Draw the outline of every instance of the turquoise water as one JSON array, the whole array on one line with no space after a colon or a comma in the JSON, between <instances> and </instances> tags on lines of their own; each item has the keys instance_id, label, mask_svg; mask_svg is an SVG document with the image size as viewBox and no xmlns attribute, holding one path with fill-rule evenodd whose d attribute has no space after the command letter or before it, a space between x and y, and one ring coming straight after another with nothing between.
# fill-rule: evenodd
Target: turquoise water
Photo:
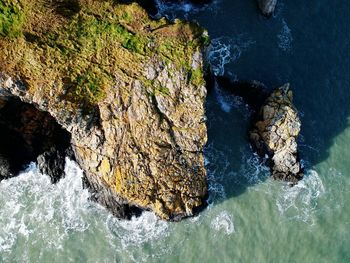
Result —
<instances>
[{"instance_id":1,"label":"turquoise water","mask_svg":"<svg viewBox=\"0 0 350 263\"><path fill-rule=\"evenodd\" d=\"M48 177L37 172L34 164L18 177L0 183L0 262L350 262L350 206L346 205L350 200L350 149L349 105L350 63L350 17L347 13L350 4L345 0L333 1L280 1L275 17L269 20L258 15L254 1L234 0L222 0L200 10L187 6L164 8L163 13L171 17L178 16L197 20L208 29L214 41L208 56L217 75L226 75L236 79L261 81L272 88L289 81L295 93L295 103L300 112L303 125L300 143L301 156L306 168L306 176L296 187L290 188L286 184L271 180L268 176L268 170L251 151L245 136L249 120L249 110L240 100L215 89L209 94L207 106L209 141L205 154L209 180L210 206L198 216L178 223L168 223L158 220L153 214L148 212L130 221L117 220L101 207L88 201L88 192L82 189L80 179L82 173L74 163L67 160L66 177L56 185L51 185Z\"/></svg>"}]
</instances>

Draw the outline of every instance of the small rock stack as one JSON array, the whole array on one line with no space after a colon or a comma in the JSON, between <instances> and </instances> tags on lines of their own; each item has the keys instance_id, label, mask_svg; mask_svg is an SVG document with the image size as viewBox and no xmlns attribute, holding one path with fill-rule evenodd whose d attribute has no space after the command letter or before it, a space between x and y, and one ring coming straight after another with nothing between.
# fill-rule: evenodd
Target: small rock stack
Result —
<instances>
[{"instance_id":1,"label":"small rock stack","mask_svg":"<svg viewBox=\"0 0 350 263\"><path fill-rule=\"evenodd\" d=\"M270 17L273 13L275 9L277 2L277 0L258 0L258 4L260 11L261 9L262 14L268 17Z\"/></svg>"},{"instance_id":2,"label":"small rock stack","mask_svg":"<svg viewBox=\"0 0 350 263\"><path fill-rule=\"evenodd\" d=\"M258 114L257 120L250 132L250 138L254 147L261 156L269 156L271 169L273 178L288 181L294 184L298 182L303 177L303 173L299 158L297 146L297 141L296 141L300 131L301 123L296 110L292 102L293 98L292 92L289 88L289 84L285 84L285 85L275 90L268 98Z\"/></svg>"}]
</instances>

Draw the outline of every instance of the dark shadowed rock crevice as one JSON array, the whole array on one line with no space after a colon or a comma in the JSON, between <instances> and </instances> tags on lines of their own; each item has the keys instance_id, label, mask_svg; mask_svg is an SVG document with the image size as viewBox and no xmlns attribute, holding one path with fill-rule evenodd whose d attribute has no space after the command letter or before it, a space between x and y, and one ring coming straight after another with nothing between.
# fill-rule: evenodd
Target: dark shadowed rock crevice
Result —
<instances>
[{"instance_id":1,"label":"dark shadowed rock crevice","mask_svg":"<svg viewBox=\"0 0 350 263\"><path fill-rule=\"evenodd\" d=\"M210 83L208 89L212 90L216 85L221 89L228 93L242 98L244 102L249 106L249 108L256 112L258 112L262 106L266 99L267 99L271 92L263 83L256 81L252 81L232 80L228 77L222 76L213 76L212 74L208 74L207 79L207 83Z\"/></svg>"},{"instance_id":2,"label":"dark shadowed rock crevice","mask_svg":"<svg viewBox=\"0 0 350 263\"><path fill-rule=\"evenodd\" d=\"M70 134L66 131L56 122L54 118L47 113L38 110L33 106L23 102L16 98L10 97L8 98L0 97L1 102L0 113L0 180L8 178L16 175L27 166L30 162L39 160L39 169L50 177L53 182L57 182L64 174L64 168L66 152L70 145ZM50 153L56 152L55 156L48 157ZM70 153L69 157L74 158Z\"/></svg>"},{"instance_id":3,"label":"dark shadowed rock crevice","mask_svg":"<svg viewBox=\"0 0 350 263\"><path fill-rule=\"evenodd\" d=\"M107 209L115 216L118 218L126 219L130 219L134 216L140 216L145 209L134 205L130 205L127 200L115 194L110 188L102 187L100 182L98 182L95 178L88 175L84 173L83 182L83 188L88 189L91 195L90 200L98 203Z\"/></svg>"}]
</instances>

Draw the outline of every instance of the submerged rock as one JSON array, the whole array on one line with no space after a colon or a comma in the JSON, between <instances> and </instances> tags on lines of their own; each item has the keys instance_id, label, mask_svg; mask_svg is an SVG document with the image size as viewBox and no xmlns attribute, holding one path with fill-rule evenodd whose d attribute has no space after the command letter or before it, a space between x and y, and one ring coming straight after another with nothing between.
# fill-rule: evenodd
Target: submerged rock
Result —
<instances>
[{"instance_id":1,"label":"submerged rock","mask_svg":"<svg viewBox=\"0 0 350 263\"><path fill-rule=\"evenodd\" d=\"M259 9L261 10L262 14L268 17L272 15L275 9L277 2L277 0L257 0L258 2Z\"/></svg>"},{"instance_id":2,"label":"submerged rock","mask_svg":"<svg viewBox=\"0 0 350 263\"><path fill-rule=\"evenodd\" d=\"M52 183L56 183L64 176L65 162L66 157L67 157L72 160L74 160L74 153L70 146L66 149L65 149L61 147L53 146L48 150L41 154L37 157L37 162L38 168L41 173L49 176L51 180Z\"/></svg>"},{"instance_id":3,"label":"submerged rock","mask_svg":"<svg viewBox=\"0 0 350 263\"><path fill-rule=\"evenodd\" d=\"M297 141L296 141L300 131L301 123L297 111L292 102L292 92L289 87L289 83L272 92L261 109L254 126L253 127L250 132L250 138L254 147L261 156L268 155L270 161L273 178L287 181L295 183L303 177L303 173L299 158L297 146Z\"/></svg>"},{"instance_id":4,"label":"submerged rock","mask_svg":"<svg viewBox=\"0 0 350 263\"><path fill-rule=\"evenodd\" d=\"M146 12L136 4L126 5L116 4L112 1L93 1L80 0L77 8L70 10L70 6L43 5L42 1L34 0L26 12L26 23L18 21L22 28L17 25L12 33L0 39L0 93L6 93L34 106L41 111L49 113L71 136L72 144L76 159L86 175L86 184L94 194L96 200L120 217L130 217L138 208L152 210L162 219L175 220L192 215L195 208L203 205L207 192L206 171L204 165L203 148L207 140L204 105L206 91L203 75L202 51L208 39L205 31L197 25L176 20L173 24L164 19L151 20ZM57 154L53 151L43 155L49 159ZM12 8L20 12L21 8Z\"/></svg>"}]
</instances>

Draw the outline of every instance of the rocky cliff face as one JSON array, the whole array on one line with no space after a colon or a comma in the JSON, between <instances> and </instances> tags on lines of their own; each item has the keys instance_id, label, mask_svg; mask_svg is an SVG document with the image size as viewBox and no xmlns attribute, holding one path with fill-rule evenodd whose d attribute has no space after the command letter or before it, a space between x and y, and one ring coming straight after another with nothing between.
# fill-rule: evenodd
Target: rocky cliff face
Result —
<instances>
[{"instance_id":1,"label":"rocky cliff face","mask_svg":"<svg viewBox=\"0 0 350 263\"><path fill-rule=\"evenodd\" d=\"M250 137L253 145L260 155L264 156L266 153L269 157L271 162L272 175L275 179L279 179L291 182L294 184L298 182L303 176L303 172L301 166L297 146L297 138L300 132L301 123L297 113L297 111L292 102L292 92L289 88L289 84L287 84L275 90L267 99L265 103L262 107L258 116L257 120L250 133Z\"/></svg>"},{"instance_id":2,"label":"rocky cliff face","mask_svg":"<svg viewBox=\"0 0 350 263\"><path fill-rule=\"evenodd\" d=\"M11 16L0 30L0 95L8 97L15 97L34 106L41 111L48 112L70 135L76 159L86 174L86 183L95 193L94 198L112 211L116 216L127 217L137 208L150 209L163 219L175 220L191 215L196 207L201 206L207 193L206 172L204 167L203 148L207 140L204 107L206 92L203 76L202 50L207 41L206 32L196 25L179 21L171 23L163 19L154 22L137 4L126 5L90 0L74 1L74 5L63 0L52 1L44 6L41 1L17 0L10 3Z\"/></svg>"}]
</instances>

